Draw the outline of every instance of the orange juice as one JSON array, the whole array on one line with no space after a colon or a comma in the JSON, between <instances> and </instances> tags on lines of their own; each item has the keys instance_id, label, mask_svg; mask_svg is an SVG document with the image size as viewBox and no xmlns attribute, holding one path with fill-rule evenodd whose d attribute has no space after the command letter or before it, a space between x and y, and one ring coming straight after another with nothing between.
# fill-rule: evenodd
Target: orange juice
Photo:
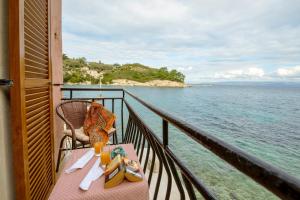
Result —
<instances>
[{"instance_id":1,"label":"orange juice","mask_svg":"<svg viewBox=\"0 0 300 200\"><path fill-rule=\"evenodd\" d=\"M103 142L96 142L94 145L95 154L98 155L100 155L101 151L102 152L104 144Z\"/></svg>"},{"instance_id":2,"label":"orange juice","mask_svg":"<svg viewBox=\"0 0 300 200\"><path fill-rule=\"evenodd\" d=\"M101 163L102 165L106 165L110 163L110 152L108 151L103 151L101 154Z\"/></svg>"}]
</instances>

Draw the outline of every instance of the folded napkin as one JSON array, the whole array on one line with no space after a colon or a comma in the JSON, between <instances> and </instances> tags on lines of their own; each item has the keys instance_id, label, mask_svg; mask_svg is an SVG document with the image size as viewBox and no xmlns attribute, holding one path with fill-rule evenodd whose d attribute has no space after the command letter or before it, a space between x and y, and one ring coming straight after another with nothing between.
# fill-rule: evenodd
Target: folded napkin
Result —
<instances>
[{"instance_id":1,"label":"folded napkin","mask_svg":"<svg viewBox=\"0 0 300 200\"><path fill-rule=\"evenodd\" d=\"M99 178L103 173L103 170L100 165L100 158L98 158L93 166L85 177L80 184L79 188L80 187L83 190L88 190L92 182Z\"/></svg>"},{"instance_id":2,"label":"folded napkin","mask_svg":"<svg viewBox=\"0 0 300 200\"><path fill-rule=\"evenodd\" d=\"M87 152L79 159L69 168L66 170L65 171L66 173L70 173L78 169L80 169L84 167L91 159L94 155L94 149L91 149Z\"/></svg>"}]
</instances>

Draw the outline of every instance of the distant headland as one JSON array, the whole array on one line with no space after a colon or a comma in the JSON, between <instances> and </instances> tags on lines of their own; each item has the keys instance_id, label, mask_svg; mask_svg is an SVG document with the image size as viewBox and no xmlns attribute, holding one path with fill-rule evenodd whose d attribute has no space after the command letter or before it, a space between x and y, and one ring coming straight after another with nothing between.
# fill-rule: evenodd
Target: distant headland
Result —
<instances>
[{"instance_id":1,"label":"distant headland","mask_svg":"<svg viewBox=\"0 0 300 200\"><path fill-rule=\"evenodd\" d=\"M185 75L180 72L176 70L170 70L166 67L154 68L137 63L119 65L121 64L107 64L100 62L91 62L87 61L84 57L78 58L69 58L65 53L63 56L63 65L64 83L71 84L99 84L99 83L112 85L131 86L138 86L161 87L184 87L188 86L184 83Z\"/></svg>"}]
</instances>

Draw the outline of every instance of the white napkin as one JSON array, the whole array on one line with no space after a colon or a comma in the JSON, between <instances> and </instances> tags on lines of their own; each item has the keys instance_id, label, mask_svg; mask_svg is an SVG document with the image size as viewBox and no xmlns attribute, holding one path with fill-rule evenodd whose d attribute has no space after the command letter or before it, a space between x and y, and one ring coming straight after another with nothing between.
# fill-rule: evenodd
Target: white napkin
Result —
<instances>
[{"instance_id":1,"label":"white napkin","mask_svg":"<svg viewBox=\"0 0 300 200\"><path fill-rule=\"evenodd\" d=\"M85 177L80 184L79 188L80 187L83 190L88 190L92 182L99 178L103 173L103 170L100 165L100 158L98 158L93 166Z\"/></svg>"},{"instance_id":2,"label":"white napkin","mask_svg":"<svg viewBox=\"0 0 300 200\"><path fill-rule=\"evenodd\" d=\"M91 149L87 152L79 159L69 168L66 171L65 169L65 173L70 173L78 169L80 169L84 167L91 159L94 155L94 149Z\"/></svg>"}]
</instances>

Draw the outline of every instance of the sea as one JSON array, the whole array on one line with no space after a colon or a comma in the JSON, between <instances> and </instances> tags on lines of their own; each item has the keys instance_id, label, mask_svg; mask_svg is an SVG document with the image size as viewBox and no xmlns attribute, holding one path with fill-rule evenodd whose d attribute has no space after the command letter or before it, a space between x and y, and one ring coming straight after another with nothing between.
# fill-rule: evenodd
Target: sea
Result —
<instances>
[{"instance_id":1,"label":"sea","mask_svg":"<svg viewBox=\"0 0 300 200\"><path fill-rule=\"evenodd\" d=\"M124 88L151 104L199 128L208 134L212 135L282 170L295 177L300 179L300 83L282 82L224 82L220 83L209 83L195 84L190 87L184 88L129 87ZM277 199L277 197L225 162L205 148L188 137L170 124L169 131L169 144L171 149L198 178L220 199L256 199L260 200ZM162 138L162 119L126 94L126 99L158 137ZM117 92L85 92L81 91L72 93L74 97L100 97L123 96ZM120 117L120 102L115 102L115 111L118 116L117 125L119 132L121 128ZM100 87L97 85L81 86L71 86L74 87ZM108 109L112 109L109 101L105 105ZM125 127L128 115L125 111ZM63 96L69 96L66 91Z\"/></svg>"}]
</instances>

